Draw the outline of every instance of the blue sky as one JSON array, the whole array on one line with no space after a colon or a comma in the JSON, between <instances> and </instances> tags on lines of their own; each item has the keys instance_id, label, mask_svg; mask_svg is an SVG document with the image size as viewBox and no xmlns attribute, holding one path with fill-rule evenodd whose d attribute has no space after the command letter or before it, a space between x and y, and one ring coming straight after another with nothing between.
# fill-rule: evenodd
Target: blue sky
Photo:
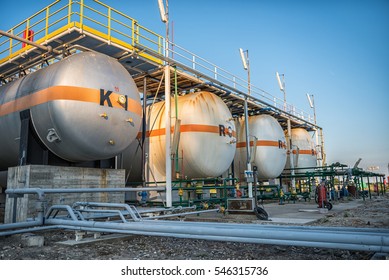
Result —
<instances>
[{"instance_id":1,"label":"blue sky","mask_svg":"<svg viewBox=\"0 0 389 280\"><path fill-rule=\"evenodd\" d=\"M293 1L281 0L276 1L262 0L199 0L193 1L169 0L170 20L174 22L174 42L240 77L246 78L246 74L241 65L238 48L249 49L252 83L282 99L283 94L279 91L275 75L276 71L285 74L287 101L310 113L310 109L306 97L306 93L314 94L318 124L323 127L328 163L339 162L351 165L361 156L361 167L380 166L379 173L388 173L389 155L389 94L388 85L389 63L389 1L382 0L350 1L345 0L309 1L297 0ZM164 35L164 25L160 22L157 0L129 1L105 0L104 3L120 10L138 20L140 24ZM21 0L17 1L2 1L0 13L0 30L6 30L52 2L48 0L32 1Z\"/></svg>"}]
</instances>

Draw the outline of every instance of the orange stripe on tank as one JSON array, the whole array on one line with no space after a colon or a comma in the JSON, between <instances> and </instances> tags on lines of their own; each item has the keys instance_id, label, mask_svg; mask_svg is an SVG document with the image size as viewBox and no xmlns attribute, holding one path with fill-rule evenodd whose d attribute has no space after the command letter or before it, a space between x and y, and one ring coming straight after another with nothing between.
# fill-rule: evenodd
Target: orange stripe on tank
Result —
<instances>
[{"instance_id":1,"label":"orange stripe on tank","mask_svg":"<svg viewBox=\"0 0 389 280\"><path fill-rule=\"evenodd\" d=\"M268 140L257 140L256 142L256 146L274 147L279 147L279 143L278 141ZM240 142L235 146L238 148L242 148L246 147L246 142ZM254 144L254 142L252 141L250 141L250 146L253 146ZM282 145L283 148L285 148L285 145Z\"/></svg>"},{"instance_id":2,"label":"orange stripe on tank","mask_svg":"<svg viewBox=\"0 0 389 280\"><path fill-rule=\"evenodd\" d=\"M314 150L299 150L299 154L310 155L315 155L318 153ZM297 154L297 151L295 150L292 151L293 154Z\"/></svg>"},{"instance_id":3,"label":"orange stripe on tank","mask_svg":"<svg viewBox=\"0 0 389 280\"><path fill-rule=\"evenodd\" d=\"M2 116L15 112L21 111L38 105L57 100L67 100L87 102L100 104L100 89L95 89L70 86L52 86L54 87L47 88L0 105L0 116ZM127 102L128 104L128 110L140 116L142 115L142 108L140 104L134 100L128 98ZM117 102L118 97L122 95L114 92L110 95L111 102L113 107L124 109L122 105Z\"/></svg>"},{"instance_id":4,"label":"orange stripe on tank","mask_svg":"<svg viewBox=\"0 0 389 280\"><path fill-rule=\"evenodd\" d=\"M186 125L181 125L180 127L180 131L181 133L188 132L197 132L214 133L218 134L220 133L219 128L220 130L219 126L209 125L192 124L188 124ZM146 137L150 137L159 136L165 135L165 128L161 128L163 129L156 129L151 131L147 131L146 133ZM235 137L236 134L234 130L231 135ZM174 127L171 127L171 133L175 132L174 131ZM138 133L138 138L142 137L141 136L141 132Z\"/></svg>"}]
</instances>

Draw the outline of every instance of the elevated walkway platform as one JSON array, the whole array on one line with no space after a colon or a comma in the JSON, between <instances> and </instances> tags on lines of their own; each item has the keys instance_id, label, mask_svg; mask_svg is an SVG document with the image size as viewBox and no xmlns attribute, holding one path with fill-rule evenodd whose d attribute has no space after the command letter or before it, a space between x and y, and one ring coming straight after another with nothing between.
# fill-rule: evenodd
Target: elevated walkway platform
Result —
<instances>
[{"instance_id":1,"label":"elevated walkway platform","mask_svg":"<svg viewBox=\"0 0 389 280\"><path fill-rule=\"evenodd\" d=\"M146 83L146 97L152 99L157 96L156 100L164 100L163 66L168 60L171 70L171 84L176 86L179 93L194 90L203 90L212 92L221 97L230 109L234 118L244 115L244 101L247 97L249 116L264 113L273 115L286 130L288 118L292 127L303 127L309 131L322 129L313 122L313 117L263 90L251 85L251 95L247 95L248 89L248 82L173 43L169 43L169 51L171 55L167 58L164 54L164 47L165 38L139 24L138 21L115 9L99 1L85 0L76 1L72 0L58 0L7 31L8 33L29 39L39 44L52 47L55 52L46 52L30 45L24 45L19 41L0 35L0 85L5 84L13 80L47 66L75 52L88 51L96 51L116 58L128 71L133 77L140 91L143 92Z\"/></svg>"}]
</instances>

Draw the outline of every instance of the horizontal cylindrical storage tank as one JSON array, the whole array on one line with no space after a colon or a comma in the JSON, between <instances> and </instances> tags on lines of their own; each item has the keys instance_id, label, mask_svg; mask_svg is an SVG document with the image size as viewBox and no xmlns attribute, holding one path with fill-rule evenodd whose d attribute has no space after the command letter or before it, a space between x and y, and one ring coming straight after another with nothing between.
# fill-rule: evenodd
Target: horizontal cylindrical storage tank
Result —
<instances>
[{"instance_id":1,"label":"horizontal cylindrical storage tank","mask_svg":"<svg viewBox=\"0 0 389 280\"><path fill-rule=\"evenodd\" d=\"M263 114L265 115L250 116L248 120L249 126L249 136L252 166L257 166L258 172L258 178L263 179L270 179L277 178L282 172L285 166L287 156L285 135L279 123L273 116ZM238 140L236 153L234 163L235 176L242 178L245 170L247 170L247 162L245 120L242 118L236 121Z\"/></svg>"},{"instance_id":2,"label":"horizontal cylindrical storage tank","mask_svg":"<svg viewBox=\"0 0 389 280\"><path fill-rule=\"evenodd\" d=\"M177 106L178 118L180 121L179 138L177 154L172 161L172 170L179 173L181 177L193 179L198 178L216 177L222 175L230 166L233 160L236 148L236 143L235 126L230 111L222 100L217 96L209 92L203 91L189 94L177 98ZM149 165L153 176L157 173L162 174L164 180L166 169L165 158L166 154L165 143L165 102L161 101L147 108L147 138L146 143ZM136 153L138 144L134 142L126 151L124 155L124 164L126 168L131 162L127 160ZM172 119L172 153L174 149L175 112L174 99L172 99L171 115ZM138 167L132 167L132 171L141 169Z\"/></svg>"},{"instance_id":3,"label":"horizontal cylindrical storage tank","mask_svg":"<svg viewBox=\"0 0 389 280\"><path fill-rule=\"evenodd\" d=\"M110 158L121 153L135 138L139 130L142 111L138 90L132 78L122 65L114 59L102 54L91 52L86 52L73 55L13 82L0 87L0 170L18 164L18 160L21 129L21 112L24 111L30 117L35 133L43 144L53 153L59 157L71 162L91 161Z\"/></svg>"},{"instance_id":4,"label":"horizontal cylindrical storage tank","mask_svg":"<svg viewBox=\"0 0 389 280\"><path fill-rule=\"evenodd\" d=\"M314 143L312 140L311 136L308 131L302 128L295 128L291 130L292 142L292 149L294 168L305 168L300 171L303 172L312 171L309 167L316 167L317 163L317 154ZM290 168L290 153L287 160L286 168ZM286 138L289 142L289 137L286 132Z\"/></svg>"}]
</instances>

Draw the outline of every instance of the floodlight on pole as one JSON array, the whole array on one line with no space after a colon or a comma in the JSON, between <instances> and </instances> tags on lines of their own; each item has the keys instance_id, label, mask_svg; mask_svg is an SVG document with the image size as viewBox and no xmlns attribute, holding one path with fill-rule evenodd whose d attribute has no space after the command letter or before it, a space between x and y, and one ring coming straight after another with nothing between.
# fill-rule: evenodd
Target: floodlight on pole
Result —
<instances>
[{"instance_id":1,"label":"floodlight on pole","mask_svg":"<svg viewBox=\"0 0 389 280\"><path fill-rule=\"evenodd\" d=\"M252 94L251 93L251 89L250 74L250 70L249 55L248 50L244 50L241 48L239 48L239 50L243 66L244 69L247 70L248 78L248 95Z\"/></svg>"},{"instance_id":2,"label":"floodlight on pole","mask_svg":"<svg viewBox=\"0 0 389 280\"><path fill-rule=\"evenodd\" d=\"M306 95L310 106L313 110L314 116L314 122L316 125L316 111L314 99L314 95L313 94L309 94L307 93Z\"/></svg>"},{"instance_id":3,"label":"floodlight on pole","mask_svg":"<svg viewBox=\"0 0 389 280\"><path fill-rule=\"evenodd\" d=\"M316 115L316 109L314 100L314 96L313 94L309 94L307 93L306 95L310 106L313 110L314 118L314 122L315 126L317 124ZM319 137L317 129L317 127L314 127L315 135L315 139L316 147L320 147L319 142ZM322 160L321 162L323 155L323 144L322 142L321 149L321 160L320 157L317 157L317 160L318 166L322 166Z\"/></svg>"},{"instance_id":4,"label":"floodlight on pole","mask_svg":"<svg viewBox=\"0 0 389 280\"><path fill-rule=\"evenodd\" d=\"M276 71L276 75L280 90L284 92L284 87L283 83L280 78L280 74L277 72Z\"/></svg>"},{"instance_id":5,"label":"floodlight on pole","mask_svg":"<svg viewBox=\"0 0 389 280\"><path fill-rule=\"evenodd\" d=\"M281 74L283 79L282 80L281 82L280 74L277 72L276 71L276 76L280 90L282 93L283 91L284 101L284 110L285 112L287 107L286 102L286 98L285 81L285 75L283 74Z\"/></svg>"},{"instance_id":6,"label":"floodlight on pole","mask_svg":"<svg viewBox=\"0 0 389 280\"><path fill-rule=\"evenodd\" d=\"M160 13L161 21L165 23L167 22L167 18L165 10L165 6L164 5L163 0L158 0L158 4Z\"/></svg>"},{"instance_id":7,"label":"floodlight on pole","mask_svg":"<svg viewBox=\"0 0 389 280\"><path fill-rule=\"evenodd\" d=\"M241 47L239 50L243 66L246 71L247 69L248 81L248 93L244 100L244 118L246 139L246 153L247 161L246 159L247 170L250 174L252 171L251 160L250 143L249 139L250 133L249 134L248 113L248 100L247 100L251 93L250 73L250 69L249 58L248 50L243 50ZM251 199L253 196L253 184L251 181L247 180L248 191L248 195Z\"/></svg>"},{"instance_id":8,"label":"floodlight on pole","mask_svg":"<svg viewBox=\"0 0 389 280\"><path fill-rule=\"evenodd\" d=\"M166 207L172 207L172 181L171 150L171 107L170 92L171 88L170 83L170 78L169 53L169 11L168 0L165 0L166 4L166 9L163 0L158 0L158 4L162 22L164 22L166 27L165 48L165 86L165 152L166 150L165 159L165 163L166 171L165 175L166 181Z\"/></svg>"},{"instance_id":9,"label":"floodlight on pole","mask_svg":"<svg viewBox=\"0 0 389 280\"><path fill-rule=\"evenodd\" d=\"M311 95L307 93L306 95L311 108L314 108L313 98L313 94L312 96L312 100L311 98Z\"/></svg>"},{"instance_id":10,"label":"floodlight on pole","mask_svg":"<svg viewBox=\"0 0 389 280\"><path fill-rule=\"evenodd\" d=\"M248 66L247 64L246 57L242 48L239 49L242 62L243 66L245 70L248 70Z\"/></svg>"}]
</instances>

